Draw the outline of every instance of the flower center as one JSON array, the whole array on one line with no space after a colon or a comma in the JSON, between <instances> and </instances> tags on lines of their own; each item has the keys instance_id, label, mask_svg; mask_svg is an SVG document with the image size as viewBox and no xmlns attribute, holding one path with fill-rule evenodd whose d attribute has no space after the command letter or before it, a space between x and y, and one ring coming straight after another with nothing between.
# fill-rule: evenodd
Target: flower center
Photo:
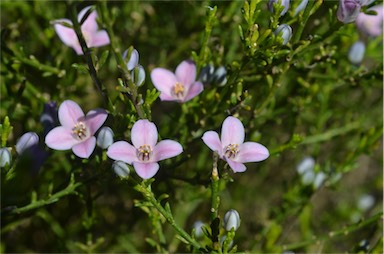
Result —
<instances>
[{"instance_id":1,"label":"flower center","mask_svg":"<svg viewBox=\"0 0 384 254\"><path fill-rule=\"evenodd\" d=\"M234 159L236 157L239 152L239 145L237 144L230 144L224 148L224 153L225 157L232 159Z\"/></svg>"},{"instance_id":2,"label":"flower center","mask_svg":"<svg viewBox=\"0 0 384 254\"><path fill-rule=\"evenodd\" d=\"M82 122L77 122L73 128L72 129L72 134L74 138L78 140L82 140L86 139L89 135L89 131L86 125Z\"/></svg>"},{"instance_id":3,"label":"flower center","mask_svg":"<svg viewBox=\"0 0 384 254\"><path fill-rule=\"evenodd\" d=\"M178 82L176 82L176 83L173 87L171 93L174 96L180 99L182 99L184 96L184 87L182 83Z\"/></svg>"},{"instance_id":4,"label":"flower center","mask_svg":"<svg viewBox=\"0 0 384 254\"><path fill-rule=\"evenodd\" d=\"M150 160L150 156L151 156L153 150L152 149L149 145L143 145L139 147L136 152L139 159L141 161L145 162Z\"/></svg>"}]
</instances>

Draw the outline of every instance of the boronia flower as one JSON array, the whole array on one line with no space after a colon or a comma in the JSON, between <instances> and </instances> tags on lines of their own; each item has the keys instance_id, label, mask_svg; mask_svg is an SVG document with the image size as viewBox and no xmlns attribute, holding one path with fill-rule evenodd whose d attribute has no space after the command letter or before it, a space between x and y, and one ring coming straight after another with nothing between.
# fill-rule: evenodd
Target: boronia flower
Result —
<instances>
[{"instance_id":1,"label":"boronia flower","mask_svg":"<svg viewBox=\"0 0 384 254\"><path fill-rule=\"evenodd\" d=\"M95 47L99 47L104 46L110 44L110 40L108 35L105 30L98 30L98 25L96 21L97 17L97 11L92 11L84 22L81 26L81 30L86 43L89 48ZM84 54L74 29L65 26L59 23L64 22L73 25L72 21L65 19L54 20L54 27L57 34L64 44L74 49L79 56ZM79 23L87 12L92 6L88 6L80 11L78 18Z\"/></svg>"},{"instance_id":2,"label":"boronia flower","mask_svg":"<svg viewBox=\"0 0 384 254\"><path fill-rule=\"evenodd\" d=\"M175 73L172 72L163 68L155 68L151 73L151 78L154 85L161 93L159 98L164 101L172 101L185 102L190 100L199 94L203 91L203 84L196 80L196 64L192 61L187 60L180 63L176 69Z\"/></svg>"},{"instance_id":3,"label":"boronia flower","mask_svg":"<svg viewBox=\"0 0 384 254\"><path fill-rule=\"evenodd\" d=\"M339 0L339 4L337 12L337 16L338 20L344 23L350 23L355 21L361 10L361 8L364 2L363 0Z\"/></svg>"},{"instance_id":4,"label":"boronia flower","mask_svg":"<svg viewBox=\"0 0 384 254\"><path fill-rule=\"evenodd\" d=\"M269 150L264 146L255 142L244 142L245 134L244 127L240 120L229 115L223 122L220 140L218 133L214 131L209 131L205 132L202 138L204 142L211 150L216 151L223 160L225 160L234 172L245 172L246 166L242 163L263 161L269 157Z\"/></svg>"},{"instance_id":5,"label":"boronia flower","mask_svg":"<svg viewBox=\"0 0 384 254\"><path fill-rule=\"evenodd\" d=\"M72 149L75 155L81 158L89 158L93 151L96 145L96 139L94 135L96 132L103 124L107 118L108 114L104 109L96 109L89 111L85 116L79 105L75 102L70 100L66 100L59 106L58 115L59 121L62 126L56 127L49 132L46 137L45 140L46 145L51 148L57 150L65 150Z\"/></svg>"},{"instance_id":6,"label":"boronia flower","mask_svg":"<svg viewBox=\"0 0 384 254\"><path fill-rule=\"evenodd\" d=\"M131 132L131 137L132 145L125 141L120 141L116 142L109 147L107 153L108 157L114 160L119 160L134 166L135 171L141 178L146 179L153 177L159 169L159 164L156 162L179 155L183 151L182 147L178 142L171 140L163 140L157 143L158 136L158 132L155 124L147 120L138 120L133 126Z\"/></svg>"}]
</instances>

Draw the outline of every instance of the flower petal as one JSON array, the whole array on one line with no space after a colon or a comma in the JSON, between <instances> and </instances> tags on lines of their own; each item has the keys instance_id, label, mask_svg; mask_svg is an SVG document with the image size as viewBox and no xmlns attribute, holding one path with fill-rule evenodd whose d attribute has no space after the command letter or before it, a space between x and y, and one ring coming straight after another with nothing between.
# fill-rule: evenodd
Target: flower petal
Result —
<instances>
[{"instance_id":1,"label":"flower petal","mask_svg":"<svg viewBox=\"0 0 384 254\"><path fill-rule=\"evenodd\" d=\"M45 140L46 145L52 149L59 150L66 150L70 149L75 145L79 143L72 135L71 131L66 128L62 126L60 126L53 129L46 135Z\"/></svg>"},{"instance_id":2,"label":"flower petal","mask_svg":"<svg viewBox=\"0 0 384 254\"><path fill-rule=\"evenodd\" d=\"M79 105L75 102L70 100L65 100L60 106L58 112L59 122L60 120L61 125L70 129L74 127L76 123L84 117L84 114L82 110Z\"/></svg>"},{"instance_id":3,"label":"flower petal","mask_svg":"<svg viewBox=\"0 0 384 254\"><path fill-rule=\"evenodd\" d=\"M155 68L151 73L151 78L152 82L156 88L157 89L161 92L166 94L167 96L172 97L171 91L173 87L177 82L178 81L176 77L171 71L161 68Z\"/></svg>"},{"instance_id":4,"label":"flower petal","mask_svg":"<svg viewBox=\"0 0 384 254\"><path fill-rule=\"evenodd\" d=\"M244 127L240 120L234 117L230 116L224 120L222 127L221 136L222 147L225 147L230 144L236 144L241 145L244 141L245 134L244 130Z\"/></svg>"},{"instance_id":5,"label":"flower petal","mask_svg":"<svg viewBox=\"0 0 384 254\"><path fill-rule=\"evenodd\" d=\"M211 150L216 151L217 151L221 158L222 156L222 148L223 150L219 137L218 133L214 131L208 131L206 132L205 132L202 138L203 141Z\"/></svg>"},{"instance_id":6,"label":"flower petal","mask_svg":"<svg viewBox=\"0 0 384 254\"><path fill-rule=\"evenodd\" d=\"M244 164L228 159L227 158L227 162L229 166L230 166L234 173L241 172L247 171L246 170L246 166Z\"/></svg>"},{"instance_id":7,"label":"flower petal","mask_svg":"<svg viewBox=\"0 0 384 254\"><path fill-rule=\"evenodd\" d=\"M195 82L196 78L196 66L194 62L189 60L188 60L181 62L177 67L175 73L178 81L182 82L186 89L190 89L188 88Z\"/></svg>"},{"instance_id":8,"label":"flower petal","mask_svg":"<svg viewBox=\"0 0 384 254\"><path fill-rule=\"evenodd\" d=\"M182 146L178 142L171 140L163 140L158 143L154 148L153 153L153 161L158 161L173 157L179 155L183 150Z\"/></svg>"},{"instance_id":9,"label":"flower petal","mask_svg":"<svg viewBox=\"0 0 384 254\"><path fill-rule=\"evenodd\" d=\"M89 158L93 151L94 151L96 144L96 138L93 136L88 139L72 147L72 150L74 154L81 158Z\"/></svg>"},{"instance_id":10,"label":"flower petal","mask_svg":"<svg viewBox=\"0 0 384 254\"><path fill-rule=\"evenodd\" d=\"M86 125L90 128L91 135L94 135L99 128L103 125L107 118L108 114L104 109L95 109L88 112L85 118Z\"/></svg>"},{"instance_id":11,"label":"flower petal","mask_svg":"<svg viewBox=\"0 0 384 254\"><path fill-rule=\"evenodd\" d=\"M194 82L190 88L189 87L188 94L185 96L184 101L185 102L190 100L202 92L204 88L202 83L200 82Z\"/></svg>"},{"instance_id":12,"label":"flower petal","mask_svg":"<svg viewBox=\"0 0 384 254\"><path fill-rule=\"evenodd\" d=\"M145 119L143 120L138 120L133 126L131 132L131 136L132 144L137 148L138 148L143 145L148 145L152 147L152 149L154 148L157 142L158 136L158 132L155 124Z\"/></svg>"},{"instance_id":13,"label":"flower petal","mask_svg":"<svg viewBox=\"0 0 384 254\"><path fill-rule=\"evenodd\" d=\"M84 22L81 27L82 30L85 30L90 32L94 32L98 30L98 25L96 21L97 16L97 12L96 11L92 11ZM82 19L89 9L93 7L94 6L89 6L84 8L83 8L78 15L78 22L81 22Z\"/></svg>"},{"instance_id":14,"label":"flower petal","mask_svg":"<svg viewBox=\"0 0 384 254\"><path fill-rule=\"evenodd\" d=\"M269 157L269 153L268 149L264 146L258 143L254 142L246 142L239 146L240 151L235 161L243 163L250 162L256 162L264 160L268 158Z\"/></svg>"},{"instance_id":15,"label":"flower petal","mask_svg":"<svg viewBox=\"0 0 384 254\"><path fill-rule=\"evenodd\" d=\"M93 33L91 37L89 42L87 42L87 46L90 47L99 47L104 46L110 44L110 40L107 32L103 30L100 30L100 31Z\"/></svg>"},{"instance_id":16,"label":"flower petal","mask_svg":"<svg viewBox=\"0 0 384 254\"><path fill-rule=\"evenodd\" d=\"M74 30L71 28L56 23L55 25L54 23L54 28L57 34L63 43L68 46L74 48L77 54L83 54L81 47L76 34ZM69 24L73 24L70 20L66 19L62 19L54 21L57 22L65 22Z\"/></svg>"},{"instance_id":17,"label":"flower petal","mask_svg":"<svg viewBox=\"0 0 384 254\"><path fill-rule=\"evenodd\" d=\"M137 174L141 177L141 178L146 179L153 177L157 172L159 169L159 164L157 163L146 163L134 162L133 165Z\"/></svg>"},{"instance_id":18,"label":"flower petal","mask_svg":"<svg viewBox=\"0 0 384 254\"><path fill-rule=\"evenodd\" d=\"M136 149L136 148L132 146L132 145L125 141L119 141L114 143L108 148L107 155L108 157L114 160L118 160L123 161L129 164L132 164L132 162L137 160Z\"/></svg>"}]
</instances>

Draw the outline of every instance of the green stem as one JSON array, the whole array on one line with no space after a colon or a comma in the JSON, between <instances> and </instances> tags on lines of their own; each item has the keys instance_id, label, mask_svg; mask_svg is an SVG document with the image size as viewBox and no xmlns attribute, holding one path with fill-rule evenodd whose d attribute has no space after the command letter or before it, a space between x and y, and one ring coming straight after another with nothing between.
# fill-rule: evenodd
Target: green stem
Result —
<instances>
[{"instance_id":1,"label":"green stem","mask_svg":"<svg viewBox=\"0 0 384 254\"><path fill-rule=\"evenodd\" d=\"M379 220L382 221L383 217L383 213L381 212L365 220L363 220L350 226L349 226L337 231L332 231L327 234L318 237L314 236L313 235L312 239L297 243L290 244L282 246L283 250L292 250L300 248L311 244L340 236L347 235L353 232L378 222Z\"/></svg>"},{"instance_id":2,"label":"green stem","mask_svg":"<svg viewBox=\"0 0 384 254\"><path fill-rule=\"evenodd\" d=\"M71 176L70 182L66 188L50 196L46 199L39 200L35 201L33 201L29 204L23 207L17 208L14 209L9 212L9 214L18 214L22 213L42 207L56 202L60 200L60 198L77 193L76 188L83 184L78 182L76 184L73 173Z\"/></svg>"},{"instance_id":3,"label":"green stem","mask_svg":"<svg viewBox=\"0 0 384 254\"><path fill-rule=\"evenodd\" d=\"M295 35L293 41L295 43L299 41L301 37L302 33L309 18L321 5L323 1L324 0L318 0L316 1L309 1L311 5L312 6L307 6L305 10L302 18L299 18L299 25L297 29L296 30Z\"/></svg>"},{"instance_id":4,"label":"green stem","mask_svg":"<svg viewBox=\"0 0 384 254\"><path fill-rule=\"evenodd\" d=\"M194 239L185 231L180 227L177 224L170 210L171 209L166 209L159 203L155 197L153 192L149 189L151 188L146 186L142 183L140 184L136 184L135 189L142 193L145 199L151 203L166 219L171 226L177 231L179 235L183 238L196 249L201 249L201 247L199 243Z\"/></svg>"},{"instance_id":5,"label":"green stem","mask_svg":"<svg viewBox=\"0 0 384 254\"><path fill-rule=\"evenodd\" d=\"M214 151L213 156L213 168L211 178L211 189L212 193L211 198L211 219L212 221L218 217L218 210L220 202L219 189L219 177L217 165L218 159L218 153Z\"/></svg>"}]
</instances>

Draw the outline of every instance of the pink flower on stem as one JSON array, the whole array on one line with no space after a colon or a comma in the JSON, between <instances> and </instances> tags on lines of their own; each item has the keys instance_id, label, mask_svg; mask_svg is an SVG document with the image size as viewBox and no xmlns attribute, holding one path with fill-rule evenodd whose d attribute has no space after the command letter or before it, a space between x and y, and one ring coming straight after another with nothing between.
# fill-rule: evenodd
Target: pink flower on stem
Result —
<instances>
[{"instance_id":1,"label":"pink flower on stem","mask_svg":"<svg viewBox=\"0 0 384 254\"><path fill-rule=\"evenodd\" d=\"M94 150L96 143L96 139L94 135L99 128L103 125L108 115L104 109L97 109L89 111L85 116L82 110L76 102L69 100L65 100L60 106L58 112L58 116L61 126L56 127L47 134L45 141L48 147L57 150L65 150L72 149L75 155L81 158L88 158Z\"/></svg>"},{"instance_id":2,"label":"pink flower on stem","mask_svg":"<svg viewBox=\"0 0 384 254\"><path fill-rule=\"evenodd\" d=\"M245 134L244 127L240 120L229 115L223 122L221 134L221 141L218 134L216 131L209 131L205 132L202 138L205 144L212 150L217 152L221 158L227 162L234 172L245 172L246 166L242 163L263 161L269 157L269 152L267 148L260 144L255 142L244 142Z\"/></svg>"},{"instance_id":3,"label":"pink flower on stem","mask_svg":"<svg viewBox=\"0 0 384 254\"><path fill-rule=\"evenodd\" d=\"M155 68L151 73L151 78L154 85L161 93L159 98L164 101L172 101L185 102L190 100L199 94L203 91L203 84L196 80L196 66L194 62L187 60L180 63L176 69L175 73L163 68Z\"/></svg>"},{"instance_id":4,"label":"pink flower on stem","mask_svg":"<svg viewBox=\"0 0 384 254\"><path fill-rule=\"evenodd\" d=\"M97 15L97 11L92 11L84 22L81 26L81 30L86 43L89 48L95 47L99 47L110 44L110 40L108 35L105 30L98 30L98 25L96 21ZM54 27L57 34L64 44L74 49L79 56L84 54L76 34L73 28L66 27L58 22L64 22L73 25L72 21L65 19L60 19L55 21ZM87 12L92 6L88 6L81 11L78 16L78 21L79 23Z\"/></svg>"},{"instance_id":5,"label":"pink flower on stem","mask_svg":"<svg viewBox=\"0 0 384 254\"><path fill-rule=\"evenodd\" d=\"M153 177L159 169L159 164L156 162L179 155L183 151L182 147L178 142L170 140L163 140L157 143L158 136L158 132L155 124L147 120L138 120L133 126L131 132L131 137L132 145L125 141L117 141L108 148L107 155L112 159L122 161L134 166L136 172L141 178L146 179Z\"/></svg>"}]
</instances>

